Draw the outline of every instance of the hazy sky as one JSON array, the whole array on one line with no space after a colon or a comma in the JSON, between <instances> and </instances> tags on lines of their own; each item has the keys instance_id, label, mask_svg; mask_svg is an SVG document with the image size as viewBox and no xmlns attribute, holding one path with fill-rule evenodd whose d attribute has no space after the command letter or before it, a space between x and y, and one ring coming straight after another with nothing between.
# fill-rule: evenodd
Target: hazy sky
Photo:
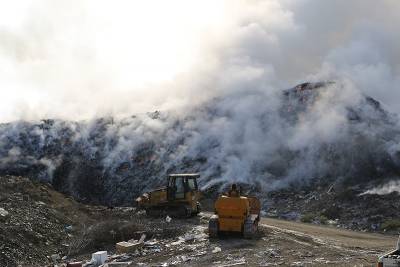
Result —
<instances>
[{"instance_id":1,"label":"hazy sky","mask_svg":"<svg viewBox=\"0 0 400 267\"><path fill-rule=\"evenodd\" d=\"M47 0L39 1L20 0L0 2L0 121L54 117L80 119L112 113L121 115L158 109L180 108L237 90L248 89L248 83L244 86L243 81L263 82L267 84L266 88L286 88L303 81L312 80L346 78L361 91L379 99L392 111L400 111L398 100L400 96L399 84L400 34L397 28L400 23L400 1L376 0L332 1L308 0L190 1L186 0L152 1Z\"/></svg>"}]
</instances>

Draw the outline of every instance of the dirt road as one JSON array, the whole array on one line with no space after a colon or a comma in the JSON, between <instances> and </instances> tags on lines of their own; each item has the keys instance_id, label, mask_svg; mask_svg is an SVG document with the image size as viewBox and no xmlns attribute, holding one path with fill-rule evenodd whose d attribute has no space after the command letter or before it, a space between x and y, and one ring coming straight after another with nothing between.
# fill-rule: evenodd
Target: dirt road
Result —
<instances>
[{"instance_id":1,"label":"dirt road","mask_svg":"<svg viewBox=\"0 0 400 267\"><path fill-rule=\"evenodd\" d=\"M397 240L397 236L393 236L387 235L366 233L351 231L332 227L301 223L268 218L263 218L260 223L268 229L274 229L279 231L291 233L297 235L309 236L318 239L323 240L339 247L354 248L361 248L365 250L370 250L383 251L393 249Z\"/></svg>"}]
</instances>

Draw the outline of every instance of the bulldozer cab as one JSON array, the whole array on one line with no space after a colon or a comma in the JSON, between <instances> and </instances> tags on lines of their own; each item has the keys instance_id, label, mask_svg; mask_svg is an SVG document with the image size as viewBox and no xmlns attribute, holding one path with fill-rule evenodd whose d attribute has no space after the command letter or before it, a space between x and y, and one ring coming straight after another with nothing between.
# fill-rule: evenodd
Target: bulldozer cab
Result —
<instances>
[{"instance_id":1,"label":"bulldozer cab","mask_svg":"<svg viewBox=\"0 0 400 267\"><path fill-rule=\"evenodd\" d=\"M178 200L184 200L188 192L198 192L197 178L199 178L199 174L172 174L168 176L167 187L167 193L168 199L169 201Z\"/></svg>"},{"instance_id":2,"label":"bulldozer cab","mask_svg":"<svg viewBox=\"0 0 400 267\"><path fill-rule=\"evenodd\" d=\"M199 174L172 174L167 176L167 182L166 186L146 193L136 199L136 203L139 209L144 209L149 216L158 216L168 214L172 216L183 217L189 217L193 215L196 215L200 212L201 208L199 201L201 194L198 187L197 178L199 178Z\"/></svg>"}]
</instances>

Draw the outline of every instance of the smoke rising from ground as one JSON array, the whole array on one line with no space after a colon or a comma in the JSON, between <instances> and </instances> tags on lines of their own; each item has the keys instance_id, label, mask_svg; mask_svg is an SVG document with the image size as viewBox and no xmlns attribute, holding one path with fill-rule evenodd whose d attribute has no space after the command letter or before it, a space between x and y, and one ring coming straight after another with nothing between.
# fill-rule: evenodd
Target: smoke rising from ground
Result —
<instances>
[{"instance_id":1,"label":"smoke rising from ground","mask_svg":"<svg viewBox=\"0 0 400 267\"><path fill-rule=\"evenodd\" d=\"M138 185L145 177L150 186L169 171L201 171L205 178L202 182L204 188L223 181L258 183L269 188L281 188L294 181L306 182L312 179L325 177L360 180L391 175L398 169L400 139L396 118L383 110L400 113L398 84L400 80L400 37L398 32L400 4L396 1L291 1L206 1L201 3L185 1L152 1L142 4L125 1L87 1L67 1L26 1L28 8L11 6L19 16L5 16L0 25L0 121L26 120L30 123L17 122L3 126L0 138L1 168L7 170L12 163L22 169L32 165L43 165L40 175L44 180L56 177L68 181L62 184L73 188L77 178L84 170L73 169L65 176L56 171L85 163L85 170L97 169L97 183L107 189L106 198L113 199L121 184ZM336 81L317 90L298 90L288 94L283 91L303 81ZM48 126L37 121L43 118L64 119ZM146 111L161 110L159 114L149 116ZM380 100L380 105L365 96Z\"/></svg>"},{"instance_id":2,"label":"smoke rising from ground","mask_svg":"<svg viewBox=\"0 0 400 267\"><path fill-rule=\"evenodd\" d=\"M374 194L381 195L385 195L390 194L394 192L400 193L400 182L398 181L393 180L381 186L368 190L361 194L361 195Z\"/></svg>"},{"instance_id":3,"label":"smoke rising from ground","mask_svg":"<svg viewBox=\"0 0 400 267\"><path fill-rule=\"evenodd\" d=\"M165 175L174 172L200 172L202 176L200 183L203 189L223 185L233 181L253 185L261 191L280 189L292 185L307 185L316 180L323 180L327 182L340 181L355 184L388 177L399 171L400 152L398 146L400 135L396 118L382 109L381 105L373 99L359 95L351 95L350 85L337 83L303 84L275 95L260 91L249 94L241 91L214 99L186 114L157 112L118 119L111 117L79 122L56 120L2 124L0 130L0 173L29 176L52 182L56 188L84 200L99 201L103 203L128 204L135 195L165 182Z\"/></svg>"}]
</instances>

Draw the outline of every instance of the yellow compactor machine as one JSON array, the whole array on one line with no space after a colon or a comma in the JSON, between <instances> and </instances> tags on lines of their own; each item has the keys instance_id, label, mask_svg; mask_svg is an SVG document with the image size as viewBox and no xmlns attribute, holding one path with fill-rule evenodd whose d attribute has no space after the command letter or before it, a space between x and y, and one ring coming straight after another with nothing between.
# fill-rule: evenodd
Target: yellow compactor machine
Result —
<instances>
[{"instance_id":1,"label":"yellow compactor machine","mask_svg":"<svg viewBox=\"0 0 400 267\"><path fill-rule=\"evenodd\" d=\"M231 192L227 194L219 196L219 197L215 203L215 214L209 219L209 236L213 238L217 237L220 232L241 232L244 238L253 238L258 229L258 225L260 218L261 203L256 197L246 196L242 196L238 193L231 194Z\"/></svg>"},{"instance_id":2,"label":"yellow compactor machine","mask_svg":"<svg viewBox=\"0 0 400 267\"><path fill-rule=\"evenodd\" d=\"M189 217L198 214L200 211L199 199L201 194L198 188L197 179L199 178L199 174L196 173L192 174L168 174L166 186L144 194L135 200L138 209L144 209L149 216L163 216L167 215L177 217Z\"/></svg>"}]
</instances>

